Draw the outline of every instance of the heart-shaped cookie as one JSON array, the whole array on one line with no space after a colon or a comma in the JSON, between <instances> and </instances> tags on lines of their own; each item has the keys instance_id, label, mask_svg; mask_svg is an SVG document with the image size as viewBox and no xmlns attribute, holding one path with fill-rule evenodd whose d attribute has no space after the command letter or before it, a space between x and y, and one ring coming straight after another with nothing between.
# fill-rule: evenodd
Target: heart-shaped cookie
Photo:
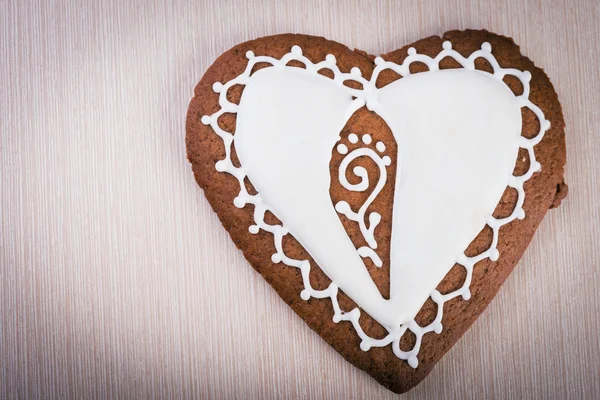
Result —
<instances>
[{"instance_id":1,"label":"heart-shaped cookie","mask_svg":"<svg viewBox=\"0 0 600 400\"><path fill-rule=\"evenodd\" d=\"M526 248L545 213L567 194L562 175L565 161L564 125L560 105L548 77L521 53L512 40L484 31L453 31L441 37L431 37L377 58L321 38L302 35L278 35L243 43L226 52L210 67L196 88L187 116L187 149L196 179L231 237L249 261L305 321L349 361L395 392L404 392L419 383L490 302Z\"/></svg>"}]
</instances>

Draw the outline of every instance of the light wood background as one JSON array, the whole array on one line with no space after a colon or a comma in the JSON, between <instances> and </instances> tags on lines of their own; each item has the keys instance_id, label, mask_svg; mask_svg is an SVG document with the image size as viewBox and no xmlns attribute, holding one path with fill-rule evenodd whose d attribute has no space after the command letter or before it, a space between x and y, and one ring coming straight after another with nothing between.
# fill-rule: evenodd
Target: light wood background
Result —
<instances>
[{"instance_id":1,"label":"light wood background","mask_svg":"<svg viewBox=\"0 0 600 400\"><path fill-rule=\"evenodd\" d=\"M526 54L549 73L562 100L567 126L569 197L561 208L548 213L528 251L491 306L419 387L404 398L600 398L600 110L600 4L599 0L563 1L406 1L402 2L268 1L50 1L0 0L0 397L18 398L61 397L338 398L395 398L393 394L349 364L313 333L251 268L231 242L195 182L185 157L184 120L193 87L216 56L239 42L267 34L294 32L321 35L375 54L390 51L419 38L457 28L484 28L514 37Z\"/></svg>"}]
</instances>

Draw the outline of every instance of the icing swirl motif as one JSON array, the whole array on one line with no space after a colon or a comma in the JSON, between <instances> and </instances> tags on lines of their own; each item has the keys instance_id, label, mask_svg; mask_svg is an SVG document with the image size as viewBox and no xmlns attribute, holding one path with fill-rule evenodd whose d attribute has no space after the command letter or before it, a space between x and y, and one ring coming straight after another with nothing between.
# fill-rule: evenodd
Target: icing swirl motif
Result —
<instances>
[{"instance_id":1,"label":"icing swirl motif","mask_svg":"<svg viewBox=\"0 0 600 400\"><path fill-rule=\"evenodd\" d=\"M366 352L372 347L383 347L391 344L394 354L399 358L407 361L411 367L416 368L418 364L418 356L423 336L430 332L441 333L444 303L459 296L468 301L471 295L469 288L474 264L488 257L493 261L499 259L498 245L499 228L516 219L524 219L523 205L525 197L524 184L542 166L536 161L534 146L539 143L550 126L542 111L529 100L529 82L532 75L527 71L501 67L491 52L491 44L485 43L467 58L453 50L449 41L443 43L443 50L434 58L417 53L413 47L408 50L408 55L402 64L386 61L379 57L375 59L376 66L370 80L363 78L359 69L355 67L348 73L340 72L333 55L328 55L325 60L315 64L303 55L299 46L293 46L291 51L280 59L264 56L257 56L251 51L247 51L248 64L244 72L225 84L215 82L213 89L219 96L220 109L212 115L206 115L201 118L202 123L210 126L223 141L225 149L225 158L216 162L215 169L232 175L239 181L240 191L234 202L235 206L241 208L248 204L254 205L254 224L248 228L254 235L261 229L274 235L275 252L271 258L274 263L282 262L289 266L300 269L304 287L300 294L302 299L319 298L330 298L334 311L333 322L350 321L361 340L360 348ZM440 61L447 57L454 59L466 70L475 70L475 59L480 58L487 60L493 68L492 77L500 81L509 74L520 80L524 92L515 98L519 105L532 111L541 123L539 133L531 138L519 137L518 147L526 149L529 155L530 163L528 171L520 176L509 175L507 186L515 189L518 195L516 205L510 216L503 218L488 217L486 223L494 231L490 248L471 258L462 253L456 261L466 269L466 277L462 287L450 293L442 294L436 290L431 291L430 298L437 304L437 314L433 322L422 327L413 319L398 326L384 326L389 333L381 339L372 338L365 333L358 321L362 311L357 307L348 312L341 310L337 299L339 288L334 280L324 291L315 289L310 285L309 275L311 266L308 260L299 260L288 257L283 250L282 239L290 232L282 225L267 224L264 219L265 213L269 208L259 193L253 195L249 194L244 184L246 173L244 166L236 167L231 160L231 147L234 140L233 134L222 129L217 122L220 116L226 113L237 113L238 105L227 100L227 91L234 85L247 85L253 77L252 70L257 63L267 63L278 69L294 68L285 65L294 60L304 64L308 73L315 75L322 69L333 71L333 81L356 98L347 112L347 118L363 106L378 113L389 124L389 119L379 104L376 82L380 73L389 69L404 77L411 75L409 68L412 63L419 62L426 64L430 71L438 71ZM370 246L358 250L361 256L372 257L376 246L373 232L379 220L376 213L369 214L369 227L363 219L368 206L363 206L357 214L340 202L337 210L358 219L362 232ZM416 340L414 347L407 351L400 349L400 339L407 330L415 334ZM380 167L380 174L385 177L385 160L371 150L359 152L374 159ZM353 172L363 180L357 185L347 185L355 190L365 190L364 182L368 179L363 170L358 169ZM348 79L360 83L363 89L353 89L342 85ZM339 144L336 149L343 154L349 152L345 145ZM386 150L382 142L375 144L378 151ZM358 153L351 152L347 157L358 157Z\"/></svg>"},{"instance_id":2,"label":"icing swirl motif","mask_svg":"<svg viewBox=\"0 0 600 400\"><path fill-rule=\"evenodd\" d=\"M349 183L346 176L349 165L355 160L360 157L368 157L374 161L377 165L379 170L379 179L374 189L365 202L360 208L358 212L354 212L346 201L340 201L335 205L335 209L349 219L358 223L362 234L369 246L359 248L358 251L361 256L371 258L377 267L382 267L382 262L373 250L377 248L377 244L374 233L375 229L381 220L381 216L378 212L373 212L368 215L369 224L368 228L365 222L365 218L368 208L376 198L384 186L387 180L387 174L386 167L391 164L391 160L389 156L381 156L371 149L367 147L363 147L354 150L345 156L339 167L339 180L343 187L351 191L361 192L366 190L369 186L368 171L363 167L357 166L351 171L361 180L356 184ZM367 145L371 143L372 139L370 135L366 134L362 136L362 142ZM351 143L357 143L358 139L357 135L353 133L348 136ZM337 151L343 154L347 153L347 146L340 144ZM344 146L345 152L340 152L340 146Z\"/></svg>"}]
</instances>

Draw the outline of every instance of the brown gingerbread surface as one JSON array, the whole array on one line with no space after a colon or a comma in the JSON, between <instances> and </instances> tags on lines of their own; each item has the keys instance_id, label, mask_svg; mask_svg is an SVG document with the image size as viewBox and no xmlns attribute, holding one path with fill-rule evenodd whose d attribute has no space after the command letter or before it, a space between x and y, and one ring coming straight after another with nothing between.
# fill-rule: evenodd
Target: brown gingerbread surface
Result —
<instances>
[{"instance_id":1,"label":"brown gingerbread surface","mask_svg":"<svg viewBox=\"0 0 600 400\"><path fill-rule=\"evenodd\" d=\"M324 60L327 54L334 54L341 72L348 72L356 66L368 80L374 68L374 56L319 37L287 34L261 38L238 45L221 55L207 71L196 88L187 114L186 131L187 152L196 180L234 242L254 268L270 283L285 302L314 330L352 364L364 370L393 392L402 393L412 388L427 376L435 364L457 341L488 305L523 254L548 209L558 206L568 191L563 178L566 155L563 114L555 91L547 75L519 52L519 47L510 39L487 31L449 31L441 37L432 36L383 55L384 59L400 63L406 58L408 47L414 47L418 53L435 57L442 49L443 41L450 40L455 50L465 56L481 48L482 42L490 42L494 56L502 67L531 71L529 99L541 109L552 125L535 149L535 154L543 169L525 183L525 220L516 220L501 228L497 247L501 255L495 263L486 258L475 265L470 289L472 296L467 302L459 296L444 304L443 332L424 335L419 355L419 366L414 369L393 354L390 346L361 351L359 338L350 322L333 323L334 312L330 300L312 298L305 302L300 297L303 285L300 271L282 263L274 264L270 257L275 251L272 234L261 230L258 234L251 234L247 228L253 224L253 210L251 204L239 209L232 202L240 190L238 182L233 176L215 170L215 163L226 157L223 143L210 126L201 123L201 117L219 111L218 95L211 89L214 82L228 82L243 72L247 64L246 52L251 49L255 54L280 58L295 45L302 47L305 56L315 63ZM369 261L365 262L369 272L384 297L389 297L389 255L391 232L393 185L387 185L369 210L380 212L383 218L377 230L383 267L378 269ZM394 161L397 150L390 130L382 119L363 107L352 116L340 134L345 144L350 133L370 134L375 141L384 141L387 146L386 152ZM290 258L311 260L311 284L318 289L325 289L331 282L299 243L288 234L284 240L284 251ZM332 183L330 191L333 203L343 198L351 204L360 204L362 195L349 193L333 178L343 157L333 150L331 159ZM465 276L465 269L456 265L438 286L440 293L448 293L462 286ZM492 230L486 226L465 251L468 256L479 254L490 247ZM515 189L507 188L494 213L496 217L509 216L513 209L517 198ZM365 333L377 338L385 336L386 330L363 311L360 321ZM534 114L523 109L523 136L532 137L539 131L539 123ZM436 304L429 298L415 319L423 326L433 320L437 312ZM358 248L364 241L356 224L340 217L351 239ZM529 168L528 152L521 148L513 174L521 175ZM235 132L235 114L225 114L218 121L223 130ZM401 77L390 71L380 74L377 84L381 87ZM229 100L238 104L244 87L235 85L227 94ZM415 336L407 332L402 338L400 347L406 351L414 346ZM339 298L341 309L348 311L357 305L341 292ZM506 84L518 95L522 89L518 80L505 79ZM445 59L440 64L440 69L461 67L453 59ZM376 175L376 165L360 160L359 164ZM477 60L476 69L492 71L485 60ZM411 65L411 73L428 71L426 65ZM389 168L389 181L394 182L394 168ZM265 220L272 223L278 220L270 213ZM239 166L235 152L231 159ZM246 185L252 193L251 183L246 179Z\"/></svg>"}]
</instances>

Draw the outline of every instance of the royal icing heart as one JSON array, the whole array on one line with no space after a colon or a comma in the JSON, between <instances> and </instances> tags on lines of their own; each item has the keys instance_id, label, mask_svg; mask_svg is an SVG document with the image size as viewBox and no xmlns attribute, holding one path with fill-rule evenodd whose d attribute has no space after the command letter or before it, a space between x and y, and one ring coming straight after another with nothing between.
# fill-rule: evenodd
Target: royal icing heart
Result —
<instances>
[{"instance_id":1,"label":"royal icing heart","mask_svg":"<svg viewBox=\"0 0 600 400\"><path fill-rule=\"evenodd\" d=\"M277 58L248 49L244 69L230 80L212 82L212 90L218 98L219 109L201 116L200 121L222 140L225 156L215 161L215 170L236 177L239 189L231 201L239 209L251 208L253 223L246 227L251 235L267 231L272 238L271 262L300 270L303 288L298 294L304 301L327 298L332 302L333 322L350 321L360 339L360 350L366 352L375 347L389 347L395 356L417 369L421 342L428 332L442 333L444 304L455 298L469 299L473 269L482 259L498 260L501 255L498 248L500 228L526 217L524 184L542 168L534 149L552 125L540 107L530 99L531 71L501 66L489 42L466 54L456 51L448 39L436 55L421 54L412 46L401 63L376 57L367 76L357 65L343 72L332 53L319 60L309 59L300 45L292 45L287 53ZM383 217L369 208L385 185L393 185L389 266L389 298L384 298L364 264L368 257L378 268L383 264L378 249L378 227ZM364 107L382 119L392 133L397 151L394 159L386 153L387 144L368 133L352 133L343 139L340 135L351 116ZM334 202L330 195L333 178L349 191L369 193L359 208L344 200ZM462 286L446 294L437 290L439 284L456 264L463 266L466 276ZM501 217L492 216L508 187L517 191L513 211ZM465 255L468 247L487 225L491 230L491 244L476 254ZM314 260L291 257L284 249L283 239L292 235ZM361 328L360 319L362 311L386 329L384 337L372 337ZM424 327L414 319L429 298L437 305L436 317ZM356 247L342 223L341 215L356 223L366 245ZM526 108L537 120L539 128L535 135L523 136L523 112ZM311 268L319 267L332 282L325 288L314 288L310 280ZM520 151L526 151L530 162L524 174L513 174ZM378 176L370 176L366 168L351 165L361 157L373 161ZM341 290L358 306L345 312L340 306L337 295ZM416 336L411 349L401 349L400 340L408 330ZM219 121L224 114L236 114L235 129L227 129ZM390 71L402 77L385 85L378 85L379 76ZM508 76L519 81L522 93L515 93L505 81ZM238 105L229 99L231 89L243 87ZM334 151L343 158L337 171L330 171ZM411 65L419 63L428 67L426 72L411 73ZM482 59L492 68L487 72L474 67ZM452 60L457 67L447 69L439 67L443 60ZM274 214L282 224L266 222L266 212ZM248 180L256 191L251 193L244 181ZM388 174L396 179L388 183Z\"/></svg>"}]
</instances>

